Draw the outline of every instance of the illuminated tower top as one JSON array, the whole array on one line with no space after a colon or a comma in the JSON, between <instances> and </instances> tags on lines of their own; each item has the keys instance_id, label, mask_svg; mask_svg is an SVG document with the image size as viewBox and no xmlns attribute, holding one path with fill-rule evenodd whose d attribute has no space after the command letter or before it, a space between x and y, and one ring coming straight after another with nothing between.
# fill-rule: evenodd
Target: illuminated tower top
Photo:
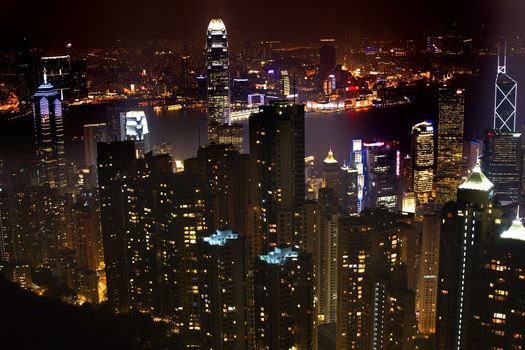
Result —
<instances>
[{"instance_id":1,"label":"illuminated tower top","mask_svg":"<svg viewBox=\"0 0 525 350\"><path fill-rule=\"evenodd\" d=\"M500 237L504 239L513 239L518 240L525 241L525 228L520 218L519 217L519 205L516 213L516 217L513 221L511 225L506 231L502 233Z\"/></svg>"},{"instance_id":2,"label":"illuminated tower top","mask_svg":"<svg viewBox=\"0 0 525 350\"><path fill-rule=\"evenodd\" d=\"M498 48L498 60L497 73L495 85L495 96L494 119L494 131L514 132L516 127L517 86L517 82L507 74L506 63L507 63L506 54L506 42L502 47L504 49Z\"/></svg>"}]
</instances>

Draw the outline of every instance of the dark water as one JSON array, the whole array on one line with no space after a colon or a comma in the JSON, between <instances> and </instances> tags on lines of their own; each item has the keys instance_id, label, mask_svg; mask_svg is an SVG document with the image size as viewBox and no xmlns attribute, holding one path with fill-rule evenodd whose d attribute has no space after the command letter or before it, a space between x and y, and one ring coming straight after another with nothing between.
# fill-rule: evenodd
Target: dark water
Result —
<instances>
[{"instance_id":1,"label":"dark water","mask_svg":"<svg viewBox=\"0 0 525 350\"><path fill-rule=\"evenodd\" d=\"M336 158L341 161L347 157L353 139L360 138L366 140L398 140L403 151L409 151L411 126L423 120L437 120L437 88L422 86L407 92L412 104L398 107L334 113L307 113L306 124L306 155L313 155L319 160L324 158L331 146ZM177 159L185 159L195 155L199 145L206 141L206 117L204 112L196 110L174 111L157 114L151 109L146 109L152 142L172 142ZM463 79L458 82L466 88L465 139L471 139L479 135L492 125L496 57L490 57L480 61L480 75ZM33 158L33 134L31 117L13 122L0 121L0 158L4 158L8 169L12 169ZM84 124L104 122L112 112L105 106L86 106L69 110L64 120L66 144L67 159L80 165L83 161L82 128ZM519 83L525 84L525 58L509 58L508 72ZM518 88L518 125L520 130L525 126L525 88ZM245 140L247 144L247 122L245 122Z\"/></svg>"}]
</instances>

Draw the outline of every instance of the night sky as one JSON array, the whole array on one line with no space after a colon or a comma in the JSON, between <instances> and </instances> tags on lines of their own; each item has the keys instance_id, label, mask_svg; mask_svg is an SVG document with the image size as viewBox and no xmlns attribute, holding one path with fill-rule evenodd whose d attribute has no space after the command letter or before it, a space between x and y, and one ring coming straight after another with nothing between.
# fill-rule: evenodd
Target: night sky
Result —
<instances>
[{"instance_id":1,"label":"night sky","mask_svg":"<svg viewBox=\"0 0 525 350\"><path fill-rule=\"evenodd\" d=\"M321 36L349 37L354 35L377 36L413 36L414 32L423 33L439 30L450 31L454 22L459 31L468 33L525 34L525 26L520 18L525 12L525 0L447 0L434 1L408 0L341 0L323 1L271 0L249 1L237 0L223 1L201 0L191 1L169 0L128 1L120 0L96 0L86 1L56 0L38 1L0 0L0 29L6 38L5 32L11 33L2 45L6 45L11 38L23 35L29 36L36 46L45 47L61 46L68 41L78 45L93 46L101 45L117 38L127 40L146 40L160 38L187 39L201 38L210 18L220 17L225 20L231 36L240 33L239 40L265 39L294 40L317 39Z\"/></svg>"}]
</instances>

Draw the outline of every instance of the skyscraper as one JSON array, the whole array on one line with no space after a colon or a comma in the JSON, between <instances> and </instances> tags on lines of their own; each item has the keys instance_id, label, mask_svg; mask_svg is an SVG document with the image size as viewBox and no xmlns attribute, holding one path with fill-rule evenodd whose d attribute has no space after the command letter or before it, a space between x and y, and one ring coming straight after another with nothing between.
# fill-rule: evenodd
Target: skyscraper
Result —
<instances>
[{"instance_id":1,"label":"skyscraper","mask_svg":"<svg viewBox=\"0 0 525 350\"><path fill-rule=\"evenodd\" d=\"M257 200L257 213L263 252L267 252L274 246L292 246L301 220L298 215L305 200L304 149L304 118L305 114L303 105L295 105L288 102L277 101L261 107L259 113L254 114L249 118L250 138L250 153L254 177L252 183L255 188Z\"/></svg>"},{"instance_id":2,"label":"skyscraper","mask_svg":"<svg viewBox=\"0 0 525 350\"><path fill-rule=\"evenodd\" d=\"M436 327L436 349L445 349L464 350L473 348L468 342L468 335L474 320L472 312L474 305L477 281L475 272L479 265L481 247L489 239L491 234L498 232L498 226L501 222L501 214L493 206L492 200L494 186L477 165L473 170L465 182L460 185L457 196L457 202L445 204L441 216L442 220L440 246L438 296Z\"/></svg>"},{"instance_id":3,"label":"skyscraper","mask_svg":"<svg viewBox=\"0 0 525 350\"><path fill-rule=\"evenodd\" d=\"M150 137L147 119L144 111L130 111L120 113L120 136L119 140L130 140L135 142L135 148L137 153L137 157L143 157L147 153L151 151Z\"/></svg>"},{"instance_id":4,"label":"skyscraper","mask_svg":"<svg viewBox=\"0 0 525 350\"><path fill-rule=\"evenodd\" d=\"M418 285L416 305L418 312L418 326L420 334L429 335L435 333L436 313L437 304L438 284L439 253L440 231L441 219L439 215L424 215L422 223L422 237Z\"/></svg>"},{"instance_id":5,"label":"skyscraper","mask_svg":"<svg viewBox=\"0 0 525 350\"><path fill-rule=\"evenodd\" d=\"M334 39L322 39L321 41L322 45L320 49L320 60L319 73L320 81L323 82L329 75L333 73L336 67L336 50L334 44Z\"/></svg>"},{"instance_id":6,"label":"skyscraper","mask_svg":"<svg viewBox=\"0 0 525 350\"><path fill-rule=\"evenodd\" d=\"M337 349L371 349L410 348L412 337L415 333L415 322L414 297L413 292L408 289L407 254L403 254L403 245L409 243L401 240L401 227L406 227L406 217L380 209L365 209L360 216L350 216L339 219L337 251L337 324L336 339Z\"/></svg>"},{"instance_id":7,"label":"skyscraper","mask_svg":"<svg viewBox=\"0 0 525 350\"><path fill-rule=\"evenodd\" d=\"M503 49L499 48L498 53L498 63L496 80L495 85L494 123L494 130L504 132L516 132L516 126L517 88L517 82L507 74L506 44L505 42Z\"/></svg>"},{"instance_id":8,"label":"skyscraper","mask_svg":"<svg viewBox=\"0 0 525 350\"><path fill-rule=\"evenodd\" d=\"M463 155L464 108L464 90L453 88L440 88L439 93L439 110L437 140L437 162L436 173L437 195L437 203L442 204L456 199L457 189L460 185Z\"/></svg>"},{"instance_id":9,"label":"skyscraper","mask_svg":"<svg viewBox=\"0 0 525 350\"><path fill-rule=\"evenodd\" d=\"M487 131L485 135L483 146L482 170L494 185L494 196L501 204L518 203L521 194L522 160L521 133L506 132L498 131Z\"/></svg>"},{"instance_id":10,"label":"skyscraper","mask_svg":"<svg viewBox=\"0 0 525 350\"><path fill-rule=\"evenodd\" d=\"M365 196L366 202L365 207L374 208L398 209L401 201L400 194L399 168L400 156L398 142L373 142L371 143L363 143L364 154L363 154L365 170Z\"/></svg>"},{"instance_id":11,"label":"skyscraper","mask_svg":"<svg viewBox=\"0 0 525 350\"><path fill-rule=\"evenodd\" d=\"M230 105L229 59L227 33L225 25L221 19L212 19L209 24L207 32L207 45L206 49L207 55L207 67L208 75L207 79L208 89L208 141L218 143L217 126L225 123L229 123Z\"/></svg>"},{"instance_id":12,"label":"skyscraper","mask_svg":"<svg viewBox=\"0 0 525 350\"><path fill-rule=\"evenodd\" d=\"M247 279L247 261L245 237L229 230L217 231L215 233L201 238L198 243L199 255L199 282L201 298L201 322L204 348L215 349L244 349L248 348L249 321L247 303L249 295L249 285Z\"/></svg>"},{"instance_id":13,"label":"skyscraper","mask_svg":"<svg viewBox=\"0 0 525 350\"><path fill-rule=\"evenodd\" d=\"M97 148L97 142L108 142L107 126L104 122L99 124L90 124L84 125L84 154L85 164L87 167L96 166Z\"/></svg>"},{"instance_id":14,"label":"skyscraper","mask_svg":"<svg viewBox=\"0 0 525 350\"><path fill-rule=\"evenodd\" d=\"M299 252L291 248L276 248L267 254L259 256L255 262L255 319L256 349L267 349L311 349L313 345L313 300L312 296L313 280L311 256L305 253Z\"/></svg>"},{"instance_id":15,"label":"skyscraper","mask_svg":"<svg viewBox=\"0 0 525 350\"><path fill-rule=\"evenodd\" d=\"M56 188L63 189L66 185L64 140L62 108L62 104L59 97L59 93L52 85L48 83L46 74L44 71L44 82L38 89L34 96L33 108L34 124L37 148L37 154L41 168L42 166L43 176L40 183L48 183L51 188Z\"/></svg>"},{"instance_id":16,"label":"skyscraper","mask_svg":"<svg viewBox=\"0 0 525 350\"><path fill-rule=\"evenodd\" d=\"M429 202L432 197L434 178L434 130L432 122L428 121L425 121L412 126L412 148L413 170L414 174L413 181L414 181L413 188L416 196L417 204L424 204Z\"/></svg>"},{"instance_id":17,"label":"skyscraper","mask_svg":"<svg viewBox=\"0 0 525 350\"><path fill-rule=\"evenodd\" d=\"M69 55L65 55L61 56L57 56L41 57L41 63L47 74L47 78L52 85L56 88L60 96L60 100L70 100L72 96L72 83L71 60Z\"/></svg>"}]
</instances>

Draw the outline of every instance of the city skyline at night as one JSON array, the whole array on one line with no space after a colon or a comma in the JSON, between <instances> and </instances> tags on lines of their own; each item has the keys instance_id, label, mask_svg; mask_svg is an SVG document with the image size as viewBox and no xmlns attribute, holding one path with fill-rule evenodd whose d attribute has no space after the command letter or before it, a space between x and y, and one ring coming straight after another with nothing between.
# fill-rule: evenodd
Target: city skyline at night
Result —
<instances>
[{"instance_id":1,"label":"city skyline at night","mask_svg":"<svg viewBox=\"0 0 525 350\"><path fill-rule=\"evenodd\" d=\"M368 350L496 350L525 348L525 277L523 209L525 205L524 141L525 123L525 28L516 14L525 13L525 6L516 0L503 0L502 4L444 1L435 5L406 0L400 3L335 1L329 4L268 1L262 5L204 0L198 4L153 1L149 3L92 2L81 8L59 0L25 10L18 2L7 0L4 7L13 16L0 15L0 29L8 38L0 46L0 308L2 312L0 348L107 349Z\"/></svg>"}]
</instances>

